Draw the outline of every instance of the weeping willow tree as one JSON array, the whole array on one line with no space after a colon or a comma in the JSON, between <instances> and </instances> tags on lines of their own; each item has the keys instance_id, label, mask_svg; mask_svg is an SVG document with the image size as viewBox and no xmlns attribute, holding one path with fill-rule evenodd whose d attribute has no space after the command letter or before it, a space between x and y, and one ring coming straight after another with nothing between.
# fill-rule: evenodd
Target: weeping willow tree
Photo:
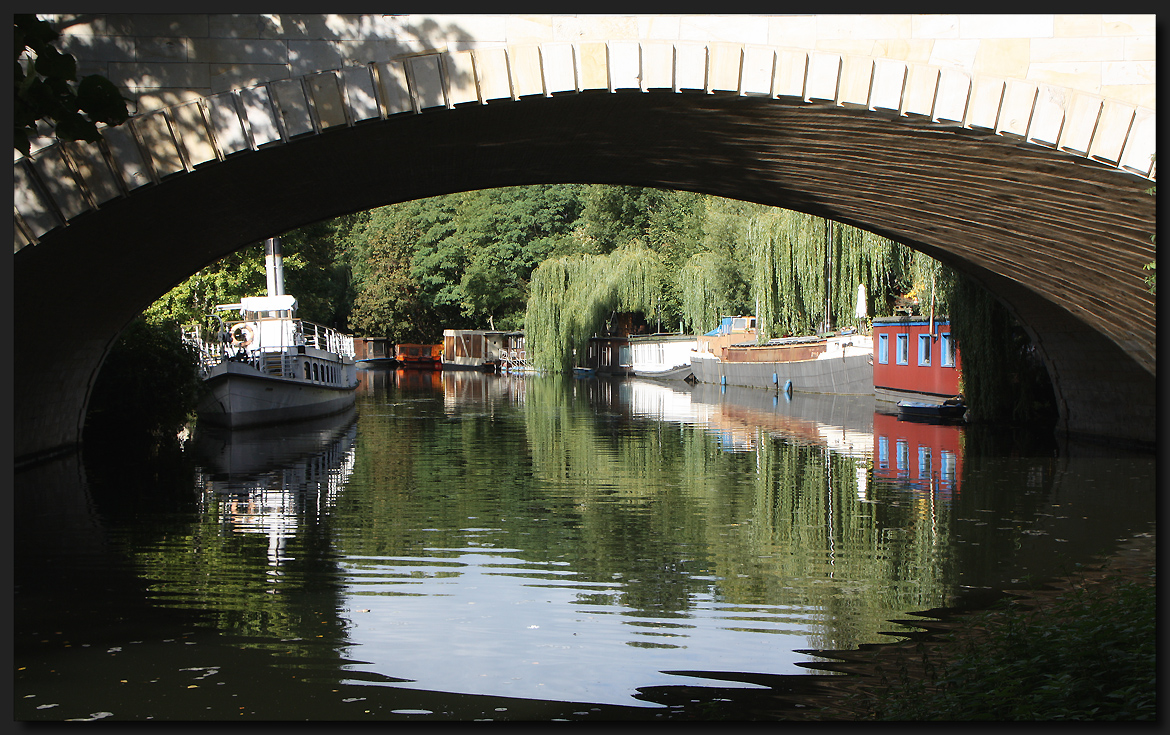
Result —
<instances>
[{"instance_id":1,"label":"weeping willow tree","mask_svg":"<svg viewBox=\"0 0 1170 735\"><path fill-rule=\"evenodd\" d=\"M692 255L678 272L677 287L680 294L682 317L687 329L694 333L704 333L718 326L720 317L735 309L730 299L735 275L726 258L714 252L706 251Z\"/></svg>"},{"instance_id":2,"label":"weeping willow tree","mask_svg":"<svg viewBox=\"0 0 1170 735\"><path fill-rule=\"evenodd\" d=\"M871 315L889 314L889 295L902 292L908 279L912 252L904 246L869 232L790 210L774 209L754 214L748 224L746 244L752 267L752 292L757 304L761 342L773 336L811 333L831 324L837 327L859 326L860 320L856 315L858 284L865 284L867 296L867 312Z\"/></svg>"},{"instance_id":3,"label":"weeping willow tree","mask_svg":"<svg viewBox=\"0 0 1170 735\"><path fill-rule=\"evenodd\" d=\"M585 355L589 340L614 311L640 311L646 314L654 313L662 296L664 268L658 255L638 241L633 241L607 255L580 254L545 260L533 271L525 321L526 346L533 363L540 369L555 372L565 371L573 367L574 355Z\"/></svg>"}]
</instances>

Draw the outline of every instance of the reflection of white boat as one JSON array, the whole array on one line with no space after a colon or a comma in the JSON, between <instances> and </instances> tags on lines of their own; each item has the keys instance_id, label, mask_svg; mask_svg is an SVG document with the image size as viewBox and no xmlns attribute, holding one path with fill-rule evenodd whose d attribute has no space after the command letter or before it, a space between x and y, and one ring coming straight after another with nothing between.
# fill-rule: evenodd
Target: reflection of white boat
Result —
<instances>
[{"instance_id":1,"label":"reflection of white boat","mask_svg":"<svg viewBox=\"0 0 1170 735\"><path fill-rule=\"evenodd\" d=\"M232 428L268 424L336 413L354 405L357 382L353 338L329 328L295 318L296 298L283 292L283 269L279 243L274 237L266 243L266 267L268 275L268 297L244 297L239 304L218 305L216 311L240 311L241 321L225 322L218 318L221 326L214 334L204 334L199 326L184 328L184 339L198 348L207 393L196 409L201 422Z\"/></svg>"},{"instance_id":2,"label":"reflection of white boat","mask_svg":"<svg viewBox=\"0 0 1170 735\"><path fill-rule=\"evenodd\" d=\"M274 426L263 426L232 429L201 425L197 427L189 445L192 455L205 474L218 480L245 478L281 469L314 456L330 453L338 444L347 445L346 438L356 427L357 408L352 406L337 414Z\"/></svg>"},{"instance_id":3,"label":"reflection of white boat","mask_svg":"<svg viewBox=\"0 0 1170 735\"><path fill-rule=\"evenodd\" d=\"M268 537L269 561L274 567L286 560L285 545L307 518L319 518L333 505L353 471L357 430L356 407L351 407L343 413L279 426L238 429L198 426L190 447L198 466L197 479L203 502L215 511L225 525L238 532L261 534Z\"/></svg>"}]
</instances>

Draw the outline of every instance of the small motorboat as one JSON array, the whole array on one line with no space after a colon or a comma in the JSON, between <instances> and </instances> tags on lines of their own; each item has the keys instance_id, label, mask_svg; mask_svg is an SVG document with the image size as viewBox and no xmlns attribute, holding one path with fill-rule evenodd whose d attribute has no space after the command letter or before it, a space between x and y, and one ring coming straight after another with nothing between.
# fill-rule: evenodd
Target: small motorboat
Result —
<instances>
[{"instance_id":1,"label":"small motorboat","mask_svg":"<svg viewBox=\"0 0 1170 735\"><path fill-rule=\"evenodd\" d=\"M967 407L961 398L952 398L939 403L916 401L899 401L897 405L901 416L907 418L916 418L954 420L961 420L966 412Z\"/></svg>"}]
</instances>

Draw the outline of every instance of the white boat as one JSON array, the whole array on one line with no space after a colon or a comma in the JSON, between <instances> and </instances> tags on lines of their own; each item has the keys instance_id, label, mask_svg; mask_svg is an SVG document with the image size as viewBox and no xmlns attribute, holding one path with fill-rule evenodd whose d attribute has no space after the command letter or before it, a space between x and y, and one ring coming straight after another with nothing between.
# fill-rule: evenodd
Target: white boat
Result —
<instances>
[{"instance_id":1,"label":"white boat","mask_svg":"<svg viewBox=\"0 0 1170 735\"><path fill-rule=\"evenodd\" d=\"M632 358L632 371L636 377L664 380L677 380L684 381L692 379L692 355L698 346L698 338L692 335L674 334L654 334L652 335L630 335L629 339Z\"/></svg>"},{"instance_id":2,"label":"white boat","mask_svg":"<svg viewBox=\"0 0 1170 735\"><path fill-rule=\"evenodd\" d=\"M211 425L232 428L270 424L329 415L346 410L355 404L357 379L353 338L333 329L295 318L296 298L284 293L282 261L279 242L274 238L266 242L266 264L269 296L241 298L240 303L216 306L219 328L209 334L198 326L184 328L184 339L199 349L202 375L207 391L195 410L200 421ZM240 320L224 322L218 312L239 311Z\"/></svg>"}]
</instances>

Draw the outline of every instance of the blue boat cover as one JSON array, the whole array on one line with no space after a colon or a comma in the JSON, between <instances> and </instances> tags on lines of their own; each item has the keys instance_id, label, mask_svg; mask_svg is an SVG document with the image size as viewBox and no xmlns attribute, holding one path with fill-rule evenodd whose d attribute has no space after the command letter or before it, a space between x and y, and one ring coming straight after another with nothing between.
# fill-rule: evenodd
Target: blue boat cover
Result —
<instances>
[{"instance_id":1,"label":"blue boat cover","mask_svg":"<svg viewBox=\"0 0 1170 735\"><path fill-rule=\"evenodd\" d=\"M705 336L717 336L731 333L731 326L733 317L722 317L720 326L713 330L705 334Z\"/></svg>"}]
</instances>

